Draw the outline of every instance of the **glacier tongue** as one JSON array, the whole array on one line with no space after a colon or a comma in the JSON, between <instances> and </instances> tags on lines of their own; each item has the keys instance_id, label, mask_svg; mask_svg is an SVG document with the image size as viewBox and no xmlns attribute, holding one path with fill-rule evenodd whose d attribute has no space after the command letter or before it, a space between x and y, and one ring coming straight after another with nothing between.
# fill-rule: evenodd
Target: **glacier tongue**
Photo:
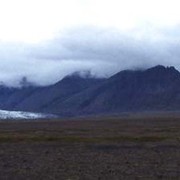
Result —
<instances>
[{"instance_id":1,"label":"glacier tongue","mask_svg":"<svg viewBox=\"0 0 180 180\"><path fill-rule=\"evenodd\" d=\"M20 111L14 111L0 110L0 119L39 119L51 117L55 117L52 115L51 115L39 113L26 112Z\"/></svg>"}]
</instances>

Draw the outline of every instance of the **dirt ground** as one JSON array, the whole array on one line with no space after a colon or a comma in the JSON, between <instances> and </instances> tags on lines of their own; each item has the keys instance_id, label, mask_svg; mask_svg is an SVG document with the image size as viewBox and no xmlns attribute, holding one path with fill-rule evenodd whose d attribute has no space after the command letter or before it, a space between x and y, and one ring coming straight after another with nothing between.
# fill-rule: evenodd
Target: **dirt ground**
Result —
<instances>
[{"instance_id":1,"label":"dirt ground","mask_svg":"<svg viewBox=\"0 0 180 180\"><path fill-rule=\"evenodd\" d=\"M145 180L159 179L176 180L180 179L180 117L147 117L123 118L114 117L110 118L99 118L72 120L15 121L0 121L0 180L77 180L136 180L140 179Z\"/></svg>"}]
</instances>

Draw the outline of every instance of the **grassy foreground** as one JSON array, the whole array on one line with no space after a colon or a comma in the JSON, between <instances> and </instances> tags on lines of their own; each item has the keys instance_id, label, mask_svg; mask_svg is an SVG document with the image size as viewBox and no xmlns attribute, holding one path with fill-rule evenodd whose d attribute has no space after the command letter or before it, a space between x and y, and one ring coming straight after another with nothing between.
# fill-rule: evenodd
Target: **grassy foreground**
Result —
<instances>
[{"instance_id":1,"label":"grassy foreground","mask_svg":"<svg viewBox=\"0 0 180 180\"><path fill-rule=\"evenodd\" d=\"M74 120L16 121L0 121L0 179L20 180L21 179L42 179L83 180L100 179L104 180L135 179L180 179L180 117L175 117L171 116L167 117L163 116L157 117L141 116L143 117L124 117L94 118Z\"/></svg>"}]
</instances>

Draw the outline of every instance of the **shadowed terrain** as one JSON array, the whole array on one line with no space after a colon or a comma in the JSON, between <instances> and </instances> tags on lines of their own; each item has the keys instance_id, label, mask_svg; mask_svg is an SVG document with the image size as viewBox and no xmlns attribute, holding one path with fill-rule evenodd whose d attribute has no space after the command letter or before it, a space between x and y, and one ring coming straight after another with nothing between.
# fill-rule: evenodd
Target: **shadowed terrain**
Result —
<instances>
[{"instance_id":1,"label":"shadowed terrain","mask_svg":"<svg viewBox=\"0 0 180 180\"><path fill-rule=\"evenodd\" d=\"M73 180L110 179L114 180L119 179L179 179L180 175L180 116L143 116L137 115L131 116L127 116L121 117L96 117L87 119L81 118L77 119L32 121L0 121L0 175L1 179L39 179L52 179Z\"/></svg>"},{"instance_id":2,"label":"shadowed terrain","mask_svg":"<svg viewBox=\"0 0 180 180\"><path fill-rule=\"evenodd\" d=\"M34 112L49 114L55 114L61 117L73 117L93 115L111 115L115 113L129 112L162 111L179 111L180 103L180 72L173 67L167 67L159 65L145 70L127 70L121 71L110 77L105 79L98 79L90 75L83 77L77 73L67 76L58 82L52 85L44 87L27 86L20 88L12 88L0 86L0 109L6 110Z\"/></svg>"}]
</instances>

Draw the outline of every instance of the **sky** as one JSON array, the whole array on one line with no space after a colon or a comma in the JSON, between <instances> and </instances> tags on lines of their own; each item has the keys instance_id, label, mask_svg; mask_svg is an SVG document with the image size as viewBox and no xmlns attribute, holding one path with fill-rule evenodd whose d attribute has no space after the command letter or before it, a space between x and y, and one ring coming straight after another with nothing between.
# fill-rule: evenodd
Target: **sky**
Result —
<instances>
[{"instance_id":1,"label":"sky","mask_svg":"<svg viewBox=\"0 0 180 180\"><path fill-rule=\"evenodd\" d=\"M180 1L176 0L5 0L0 0L0 82L4 83L9 86L19 86L22 77L26 77L31 82L40 85L47 85L55 83L67 75L77 71L90 70L92 74L98 77L108 77L115 73L125 69L131 69L146 68L160 64L167 66L174 66L180 70L180 13L179 9L180 5Z\"/></svg>"}]
</instances>

